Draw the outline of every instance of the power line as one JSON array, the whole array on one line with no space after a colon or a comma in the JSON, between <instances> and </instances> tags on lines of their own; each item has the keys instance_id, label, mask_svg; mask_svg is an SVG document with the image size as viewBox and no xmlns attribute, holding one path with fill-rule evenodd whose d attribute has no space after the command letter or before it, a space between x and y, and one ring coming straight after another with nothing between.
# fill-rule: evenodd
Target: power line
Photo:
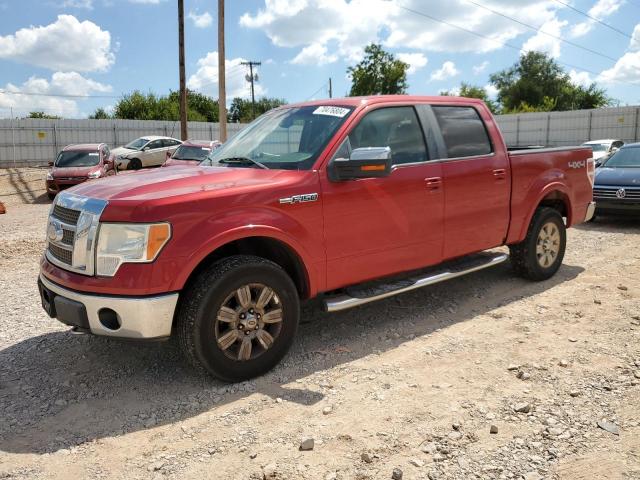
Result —
<instances>
[{"instance_id":1,"label":"power line","mask_svg":"<svg viewBox=\"0 0 640 480\"><path fill-rule=\"evenodd\" d=\"M312 94L304 100L305 102L308 101L316 96L320 91L321 91L328 87L326 86L328 85L324 84L319 88Z\"/></svg>"},{"instance_id":2,"label":"power line","mask_svg":"<svg viewBox=\"0 0 640 480\"><path fill-rule=\"evenodd\" d=\"M554 0L558 3L565 6L582 15L610 29L632 40L632 36L621 30L605 22L598 19L598 18L594 17L589 14L578 9L571 5L564 2L560 0Z\"/></svg>"},{"instance_id":3,"label":"power line","mask_svg":"<svg viewBox=\"0 0 640 480\"><path fill-rule=\"evenodd\" d=\"M615 62L619 59L615 58L592 49L563 38L559 36L543 31L541 26L538 28L521 21L483 5L471 0L465 0L469 3L486 10L496 15L497 15L528 28L572 46Z\"/></svg>"},{"instance_id":4,"label":"power line","mask_svg":"<svg viewBox=\"0 0 640 480\"><path fill-rule=\"evenodd\" d=\"M23 91L19 92L0 89L1 94L19 95L34 96L52 97L71 98L119 98L122 96L114 95L84 95L62 94L49 94L37 92L25 92Z\"/></svg>"},{"instance_id":5,"label":"power line","mask_svg":"<svg viewBox=\"0 0 640 480\"><path fill-rule=\"evenodd\" d=\"M521 48L509 43L500 41L483 34L476 32L452 23L419 11L397 4L395 4L400 8L416 15L424 17L431 20L465 32L475 36L495 43L501 46L511 48L520 52ZM564 65L564 66L579 70L595 75L599 75L599 73L591 70L562 61L556 60L558 64ZM630 82L619 81L619 83L624 83L630 85L636 86L638 85Z\"/></svg>"}]
</instances>

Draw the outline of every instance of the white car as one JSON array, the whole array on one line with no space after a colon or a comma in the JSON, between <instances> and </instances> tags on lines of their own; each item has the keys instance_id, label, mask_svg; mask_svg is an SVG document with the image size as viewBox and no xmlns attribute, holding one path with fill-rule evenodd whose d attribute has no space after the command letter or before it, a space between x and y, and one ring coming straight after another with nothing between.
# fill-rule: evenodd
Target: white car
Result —
<instances>
[{"instance_id":1,"label":"white car","mask_svg":"<svg viewBox=\"0 0 640 480\"><path fill-rule=\"evenodd\" d=\"M600 140L595 140L586 142L581 145L592 148L594 161L607 156L614 152L624 145L624 141L617 139L604 139Z\"/></svg>"},{"instance_id":2,"label":"white car","mask_svg":"<svg viewBox=\"0 0 640 480\"><path fill-rule=\"evenodd\" d=\"M117 165L119 170L137 170L144 167L161 166L167 158L167 153L172 154L182 143L181 141L171 137L155 136L145 136L137 139L122 147L115 148L111 153L115 155Z\"/></svg>"}]
</instances>

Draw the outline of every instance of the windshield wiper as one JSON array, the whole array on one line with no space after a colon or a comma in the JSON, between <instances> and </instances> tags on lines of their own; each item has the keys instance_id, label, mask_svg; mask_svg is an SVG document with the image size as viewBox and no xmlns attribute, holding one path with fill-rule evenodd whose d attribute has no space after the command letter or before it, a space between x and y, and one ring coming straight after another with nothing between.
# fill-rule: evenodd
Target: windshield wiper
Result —
<instances>
[{"instance_id":1,"label":"windshield wiper","mask_svg":"<svg viewBox=\"0 0 640 480\"><path fill-rule=\"evenodd\" d=\"M252 164L257 166L263 169L268 169L270 168L256 160L252 159L248 157L230 157L218 160L218 163L223 164Z\"/></svg>"}]
</instances>

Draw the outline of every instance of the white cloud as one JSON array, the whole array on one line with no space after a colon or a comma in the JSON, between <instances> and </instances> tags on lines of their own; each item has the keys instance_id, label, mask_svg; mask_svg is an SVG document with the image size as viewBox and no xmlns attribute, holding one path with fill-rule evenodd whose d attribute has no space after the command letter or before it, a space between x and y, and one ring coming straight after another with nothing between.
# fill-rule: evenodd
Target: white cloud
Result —
<instances>
[{"instance_id":1,"label":"white cloud","mask_svg":"<svg viewBox=\"0 0 640 480\"><path fill-rule=\"evenodd\" d=\"M489 98L494 100L497 98L499 91L497 87L496 87L492 84L488 84L484 86L485 91L486 91Z\"/></svg>"},{"instance_id":2,"label":"white cloud","mask_svg":"<svg viewBox=\"0 0 640 480\"><path fill-rule=\"evenodd\" d=\"M440 69L434 71L431 75L431 80L442 81L453 77L459 74L461 72L455 67L455 63L451 61L445 61Z\"/></svg>"},{"instance_id":3,"label":"white cloud","mask_svg":"<svg viewBox=\"0 0 640 480\"><path fill-rule=\"evenodd\" d=\"M338 58L336 55L327 53L327 47L318 43L314 43L302 49L290 62L294 64L309 65L323 65L335 62Z\"/></svg>"},{"instance_id":4,"label":"white cloud","mask_svg":"<svg viewBox=\"0 0 640 480\"><path fill-rule=\"evenodd\" d=\"M399 53L397 55L398 59L408 64L409 68L407 72L409 74L414 74L417 70L426 66L428 62L427 58L424 54L420 53Z\"/></svg>"},{"instance_id":5,"label":"white cloud","mask_svg":"<svg viewBox=\"0 0 640 480\"><path fill-rule=\"evenodd\" d=\"M449 89L443 89L439 90L438 94L441 95L445 93L450 96L459 96L460 94L460 90L461 90L459 86L454 86L456 87L452 87Z\"/></svg>"},{"instance_id":6,"label":"white cloud","mask_svg":"<svg viewBox=\"0 0 640 480\"><path fill-rule=\"evenodd\" d=\"M206 28L212 25L213 19L209 12L205 12L202 14L198 14L192 11L188 12L188 18L193 21L195 27L200 28Z\"/></svg>"},{"instance_id":7,"label":"white cloud","mask_svg":"<svg viewBox=\"0 0 640 480\"><path fill-rule=\"evenodd\" d=\"M598 0L589 10L587 13L591 16L600 20L617 12L624 2L624 0ZM596 23L594 20L589 19L589 20L577 24L572 27L570 31L570 35L575 38L578 37L583 36L590 32Z\"/></svg>"},{"instance_id":8,"label":"white cloud","mask_svg":"<svg viewBox=\"0 0 640 480\"><path fill-rule=\"evenodd\" d=\"M631 51L635 51L640 50L640 24L639 24L635 26L635 27L632 34L632 38L630 42L629 48Z\"/></svg>"},{"instance_id":9,"label":"white cloud","mask_svg":"<svg viewBox=\"0 0 640 480\"><path fill-rule=\"evenodd\" d=\"M93 9L93 0L64 0L60 6L63 8L82 8L90 10Z\"/></svg>"},{"instance_id":10,"label":"white cloud","mask_svg":"<svg viewBox=\"0 0 640 480\"><path fill-rule=\"evenodd\" d=\"M589 73L583 71L579 72L573 69L569 71L569 76L572 83L585 87L590 86L593 82L593 81Z\"/></svg>"},{"instance_id":11,"label":"white cloud","mask_svg":"<svg viewBox=\"0 0 640 480\"><path fill-rule=\"evenodd\" d=\"M262 30L276 46L303 49L315 44L326 47L328 53L350 62L361 60L364 45L373 42L381 42L386 48L446 52L487 52L501 48L500 44L528 32L526 28L511 21L474 6L463 0L436 0L429 2L422 0L405 0L401 3L382 0L265 0L263 7L241 16L240 23L243 27ZM484 4L520 20L539 25L553 20L559 4L545 0L521 0L517 2L505 0L483 0ZM487 37L483 39L424 17L406 8L467 28Z\"/></svg>"},{"instance_id":12,"label":"white cloud","mask_svg":"<svg viewBox=\"0 0 640 480\"><path fill-rule=\"evenodd\" d=\"M539 51L548 53L552 57L557 59L560 55L560 40L562 28L569 23L566 21L561 21L555 18L543 24L538 33L528 39L524 44L522 48L522 53L530 51Z\"/></svg>"},{"instance_id":13,"label":"white cloud","mask_svg":"<svg viewBox=\"0 0 640 480\"><path fill-rule=\"evenodd\" d=\"M131 2L129 3L144 4L158 4L165 1L166 0L128 0Z\"/></svg>"},{"instance_id":14,"label":"white cloud","mask_svg":"<svg viewBox=\"0 0 640 480\"><path fill-rule=\"evenodd\" d=\"M33 26L21 29L12 35L0 36L0 59L12 60L54 70L71 71L107 71L116 59L111 47L111 37L109 32L102 29L91 21L80 22L77 18L71 15L59 15L55 22L46 26Z\"/></svg>"},{"instance_id":15,"label":"white cloud","mask_svg":"<svg viewBox=\"0 0 640 480\"><path fill-rule=\"evenodd\" d=\"M598 81L609 84L613 84L623 82L636 84L640 85L640 50L636 51L631 51L626 53L618 60L614 66L600 73L597 79Z\"/></svg>"},{"instance_id":16,"label":"white cloud","mask_svg":"<svg viewBox=\"0 0 640 480\"><path fill-rule=\"evenodd\" d=\"M218 94L218 51L210 52L197 62L198 68L195 74L191 75L188 79L187 84L188 88L202 92L217 98ZM227 99L238 97L246 98L250 96L250 84L246 81L245 76L248 72L247 68L240 63L246 61L244 58L235 58L233 59L226 59L225 63L226 69L226 89ZM261 96L266 94L266 89L258 82L253 84L256 97ZM254 67L254 74L258 70Z\"/></svg>"},{"instance_id":17,"label":"white cloud","mask_svg":"<svg viewBox=\"0 0 640 480\"><path fill-rule=\"evenodd\" d=\"M473 66L472 69L474 75L478 75L484 72L490 63L487 61L483 61L481 64Z\"/></svg>"},{"instance_id":18,"label":"white cloud","mask_svg":"<svg viewBox=\"0 0 640 480\"><path fill-rule=\"evenodd\" d=\"M6 115L12 108L16 115L24 116L31 111L44 111L45 113L72 118L79 116L78 101L82 99L48 96L46 95L74 95L83 96L95 93L104 93L111 92L112 87L84 77L76 72L55 72L49 80L44 78L33 76L19 86L9 83L0 92L0 109Z\"/></svg>"}]
</instances>

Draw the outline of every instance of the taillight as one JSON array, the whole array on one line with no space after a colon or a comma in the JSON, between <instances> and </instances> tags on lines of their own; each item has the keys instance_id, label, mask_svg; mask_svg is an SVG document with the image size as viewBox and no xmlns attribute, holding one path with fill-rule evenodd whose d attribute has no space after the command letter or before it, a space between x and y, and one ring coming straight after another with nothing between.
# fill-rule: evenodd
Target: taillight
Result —
<instances>
[{"instance_id":1,"label":"taillight","mask_svg":"<svg viewBox=\"0 0 640 480\"><path fill-rule=\"evenodd\" d=\"M587 160L587 174L592 187L594 186L595 176L595 161L592 157Z\"/></svg>"}]
</instances>

